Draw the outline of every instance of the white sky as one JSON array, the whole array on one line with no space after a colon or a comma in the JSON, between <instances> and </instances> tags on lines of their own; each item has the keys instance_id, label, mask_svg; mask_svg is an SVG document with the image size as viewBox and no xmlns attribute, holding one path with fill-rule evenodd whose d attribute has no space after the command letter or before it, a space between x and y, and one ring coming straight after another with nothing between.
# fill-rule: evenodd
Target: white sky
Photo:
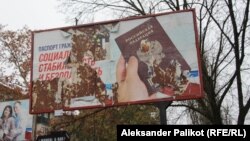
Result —
<instances>
[{"instance_id":1,"label":"white sky","mask_svg":"<svg viewBox=\"0 0 250 141\"><path fill-rule=\"evenodd\" d=\"M26 25L27 26L32 30L36 30L54 28L60 27L69 26L69 23L66 23L65 18L67 17L62 14L63 13L58 12L57 7L59 3L58 0L0 0L0 24L5 25L7 25L6 29L11 29L13 30L20 29Z\"/></svg>"}]
</instances>

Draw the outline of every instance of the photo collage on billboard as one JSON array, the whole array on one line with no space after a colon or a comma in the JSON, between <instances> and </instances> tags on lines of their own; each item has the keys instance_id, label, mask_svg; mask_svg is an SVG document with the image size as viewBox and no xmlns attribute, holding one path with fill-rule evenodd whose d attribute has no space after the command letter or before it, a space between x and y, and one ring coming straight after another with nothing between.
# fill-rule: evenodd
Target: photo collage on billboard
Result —
<instances>
[{"instance_id":1,"label":"photo collage on billboard","mask_svg":"<svg viewBox=\"0 0 250 141\"><path fill-rule=\"evenodd\" d=\"M162 101L185 100L199 98L203 97L198 41L197 29L195 20L195 9L181 11L141 17L123 19L111 21L69 27L37 31L33 31L32 73L31 81L32 85L31 96L31 113L38 113L53 112L60 109L69 110L84 108L102 107ZM131 81L130 85L126 85L125 81ZM132 77L129 76L131 72L135 72Z\"/></svg>"}]
</instances>

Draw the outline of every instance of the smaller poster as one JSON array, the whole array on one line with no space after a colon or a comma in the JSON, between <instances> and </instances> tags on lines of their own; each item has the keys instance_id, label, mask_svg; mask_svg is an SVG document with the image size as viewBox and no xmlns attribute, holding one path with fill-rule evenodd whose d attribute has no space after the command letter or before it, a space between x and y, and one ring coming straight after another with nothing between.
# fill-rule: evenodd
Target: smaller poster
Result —
<instances>
[{"instance_id":1,"label":"smaller poster","mask_svg":"<svg viewBox=\"0 0 250 141\"><path fill-rule=\"evenodd\" d=\"M26 100L18 100L14 101L2 102L0 104L0 140L17 141L27 140L31 140L32 138L32 122L33 116L29 114L29 101L28 99Z\"/></svg>"}]
</instances>

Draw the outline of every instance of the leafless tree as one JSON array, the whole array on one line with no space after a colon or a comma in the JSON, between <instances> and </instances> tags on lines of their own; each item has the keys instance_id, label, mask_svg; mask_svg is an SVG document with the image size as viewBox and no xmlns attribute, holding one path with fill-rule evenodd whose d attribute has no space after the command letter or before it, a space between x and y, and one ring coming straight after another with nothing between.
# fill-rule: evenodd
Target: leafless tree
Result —
<instances>
[{"instance_id":1,"label":"leafless tree","mask_svg":"<svg viewBox=\"0 0 250 141\"><path fill-rule=\"evenodd\" d=\"M61 12L65 13L67 16L68 22L80 21L81 22L91 22L95 21L95 16L99 15L99 19L104 20L116 18L120 18L132 16L137 16L142 15L153 14L160 11L173 10L180 10L180 8L186 9L192 7L192 5L187 4L187 0L182 0L184 1L180 4L179 0L178 1L168 0L146 0L148 1L142 0L99 0L101 1L93 0L71 0L67 1L65 0L61 0L61 6L59 7Z\"/></svg>"},{"instance_id":2,"label":"leafless tree","mask_svg":"<svg viewBox=\"0 0 250 141\"><path fill-rule=\"evenodd\" d=\"M242 77L245 71L241 69L248 65L245 59L246 53L246 43L249 42L249 1L238 1L237 3L230 0L226 1L221 1L215 0L210 3L205 1L202 3L202 7L205 11L207 13L208 19L203 29L201 25L200 26L200 31L204 31L200 35L200 41L201 51L203 58L203 75L205 85L204 86L211 108L212 114L210 119L213 123L218 124L222 124L222 109L223 103L227 104L231 101L225 101L226 97L230 95L230 91L233 91L234 98L233 101L237 100L238 110L239 111L237 120L237 124L244 124L245 119L246 115L249 110L250 106L250 100L248 95L242 91L247 89L242 84L250 83L243 80ZM210 46L207 46L208 41L205 40L210 40ZM202 24L201 18L200 20L200 24ZM209 38L212 36L213 38Z\"/></svg>"}]
</instances>

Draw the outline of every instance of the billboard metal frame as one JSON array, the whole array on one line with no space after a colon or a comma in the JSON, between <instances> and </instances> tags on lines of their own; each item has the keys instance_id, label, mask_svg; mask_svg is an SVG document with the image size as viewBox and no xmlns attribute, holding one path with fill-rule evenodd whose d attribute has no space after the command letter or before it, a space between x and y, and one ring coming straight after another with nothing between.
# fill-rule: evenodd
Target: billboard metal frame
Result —
<instances>
[{"instance_id":1,"label":"billboard metal frame","mask_svg":"<svg viewBox=\"0 0 250 141\"><path fill-rule=\"evenodd\" d=\"M85 24L81 25L64 27L42 30L32 31L32 59L31 68L30 113L34 114L54 112L56 110L71 110L91 108L96 108L134 104L141 104L164 101L184 100L201 98L204 97L203 90L201 63L196 18L195 9L191 9L185 10L143 16L133 17L108 21ZM187 72L181 71L181 75L184 74L191 78L185 78L185 89L180 93L175 93L181 90L172 90L181 88L174 85L169 82L168 88L161 87L161 92L163 93L171 91L171 96L160 98L136 100L121 102L113 101L117 84L107 79L112 79L116 75L107 71L113 71L114 67L109 68L105 70L111 61L105 61L114 59L116 64L118 59L116 54L119 50L117 43L115 39L131 31L133 35L133 29L134 29L147 22L147 20L156 17L159 22L172 41L173 39L173 44L178 47L180 45L185 46L186 42L193 43L192 49L185 48L177 49L184 56L184 60L191 57L181 52L190 51L195 59L195 70L194 72L191 64ZM82 95L82 93L89 92L98 93L94 98L98 97L99 103L96 103L88 105L72 105L72 99L75 101L81 101ZM185 18L181 17L175 19L177 23L183 24L180 29L176 27L174 22L168 27L165 25L171 23L169 19L181 14L189 14L193 19L186 19L192 22L190 26L186 24ZM104 44L113 47L108 59L107 51L105 51L105 59L101 56L102 54L95 49L100 46L104 46ZM82 50L74 50L77 45L82 45L83 41L87 42L91 40L86 46L91 44L95 50ZM183 37L184 41L180 43L178 37L174 37L184 32L190 32L192 37L192 41L188 40ZM83 84L90 85L95 89L83 86L84 89L78 85L73 87L72 83L80 83L80 80L72 80L73 78L78 79L86 79ZM85 53L88 55L89 51L96 52L95 62L88 58L83 57ZM72 76L72 66L76 68L75 71L84 70L86 71L81 74L77 74L77 76ZM62 80L56 76L63 76L69 69L71 74ZM98 77L92 80L87 80L86 73L91 73L90 75ZM112 101L106 99L108 90L113 96ZM91 95L82 98L87 101L92 99ZM100 71L103 74L107 75L105 78L98 76ZM171 30L171 26L172 26L179 30L173 31ZM85 65L79 64L79 60L83 62ZM107 28L108 30L108 35L102 35L106 33ZM129 29L128 25L133 25L133 27ZM118 29L121 33L117 34L117 27ZM87 81L96 82L95 83L87 83ZM82 92L76 91L76 86L80 91ZM188 27L188 31L181 31L187 29L185 28ZM116 49L116 52L114 51L114 44ZM102 94L102 90L107 93ZM190 91L187 95L185 91ZM120 54L124 55L122 50ZM169 18L165 21L165 17ZM90 39L88 35L92 35ZM56 96L59 92L60 96ZM150 34L148 30L144 29ZM63 37L58 38L59 35ZM102 81L109 81L107 83ZM192 87L190 84L192 80ZM184 33L187 35L190 33ZM184 64L179 63L183 66Z\"/></svg>"}]
</instances>

